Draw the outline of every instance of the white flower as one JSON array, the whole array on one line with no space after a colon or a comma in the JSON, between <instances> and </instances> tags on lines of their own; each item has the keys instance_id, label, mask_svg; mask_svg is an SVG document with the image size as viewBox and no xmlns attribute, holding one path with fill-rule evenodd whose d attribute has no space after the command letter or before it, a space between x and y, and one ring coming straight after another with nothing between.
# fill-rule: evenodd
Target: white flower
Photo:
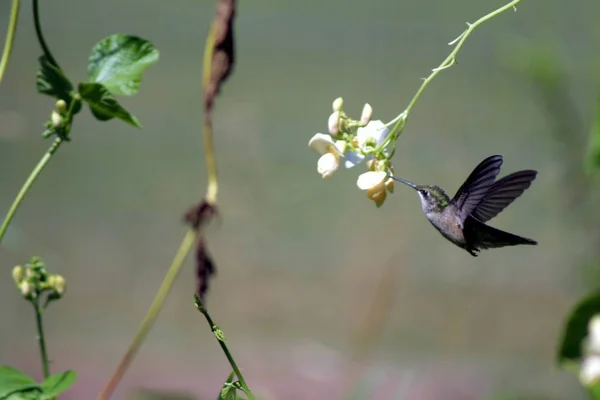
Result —
<instances>
[{"instance_id":1,"label":"white flower","mask_svg":"<svg viewBox=\"0 0 600 400\"><path fill-rule=\"evenodd\" d=\"M387 191L393 192L393 180L390 178L387 179L387 173L383 171L369 171L360 175L357 180L357 185L359 189L367 191L367 197L375 202L377 207L381 207L387 196Z\"/></svg>"},{"instance_id":2,"label":"white flower","mask_svg":"<svg viewBox=\"0 0 600 400\"><path fill-rule=\"evenodd\" d=\"M589 321L588 325L588 329L587 346L588 352L598 355L600 355L600 315L596 315Z\"/></svg>"},{"instance_id":3,"label":"white flower","mask_svg":"<svg viewBox=\"0 0 600 400\"><path fill-rule=\"evenodd\" d=\"M600 357L596 356L590 356L585 359L582 363L580 373L580 379L581 383L585 386L589 386L600 381Z\"/></svg>"},{"instance_id":4,"label":"white flower","mask_svg":"<svg viewBox=\"0 0 600 400\"><path fill-rule=\"evenodd\" d=\"M364 150L372 146L376 147L382 144L389 134L391 129L388 129L382 121L378 120L370 121L365 127L359 127L355 138L358 149ZM361 154L353 152L348 152L345 157L345 168L351 168L363 161L366 157Z\"/></svg>"},{"instance_id":5,"label":"white flower","mask_svg":"<svg viewBox=\"0 0 600 400\"><path fill-rule=\"evenodd\" d=\"M310 140L308 144L311 149L321 156L318 161L317 168L318 173L324 178L329 178L338 168L340 163L340 159L343 155L345 148L345 142L339 141L334 142L331 136L317 132Z\"/></svg>"}]
</instances>

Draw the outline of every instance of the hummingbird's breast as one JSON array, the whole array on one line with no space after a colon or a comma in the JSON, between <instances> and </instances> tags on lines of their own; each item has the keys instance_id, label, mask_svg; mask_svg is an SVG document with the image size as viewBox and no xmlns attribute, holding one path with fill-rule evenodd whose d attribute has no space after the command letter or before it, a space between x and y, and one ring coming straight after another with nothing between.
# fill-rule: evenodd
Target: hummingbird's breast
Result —
<instances>
[{"instance_id":1,"label":"hummingbird's breast","mask_svg":"<svg viewBox=\"0 0 600 400\"><path fill-rule=\"evenodd\" d=\"M428 219L432 224L445 238L462 247L466 244L464 236L462 220L461 222L458 211L455 206L450 205L440 212L427 214Z\"/></svg>"}]
</instances>

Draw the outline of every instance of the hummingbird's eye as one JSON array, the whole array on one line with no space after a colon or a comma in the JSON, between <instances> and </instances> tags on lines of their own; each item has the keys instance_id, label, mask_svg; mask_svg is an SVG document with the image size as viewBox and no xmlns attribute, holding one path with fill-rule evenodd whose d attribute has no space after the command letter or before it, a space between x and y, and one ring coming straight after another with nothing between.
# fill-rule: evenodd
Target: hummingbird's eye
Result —
<instances>
[{"instance_id":1,"label":"hummingbird's eye","mask_svg":"<svg viewBox=\"0 0 600 400\"><path fill-rule=\"evenodd\" d=\"M421 190L420 193L425 197L429 197L429 192L425 190Z\"/></svg>"}]
</instances>

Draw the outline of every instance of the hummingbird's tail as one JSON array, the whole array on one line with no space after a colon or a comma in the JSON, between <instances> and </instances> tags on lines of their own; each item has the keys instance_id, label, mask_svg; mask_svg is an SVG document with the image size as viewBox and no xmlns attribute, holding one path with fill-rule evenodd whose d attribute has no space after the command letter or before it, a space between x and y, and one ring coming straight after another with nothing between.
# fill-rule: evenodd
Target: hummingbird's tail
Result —
<instances>
[{"instance_id":1,"label":"hummingbird's tail","mask_svg":"<svg viewBox=\"0 0 600 400\"><path fill-rule=\"evenodd\" d=\"M506 247L506 246L527 245L538 245L537 241L516 235L494 228L479 221L473 218L468 218L468 224L465 220L465 237L467 241L476 244L476 247L483 249Z\"/></svg>"}]
</instances>

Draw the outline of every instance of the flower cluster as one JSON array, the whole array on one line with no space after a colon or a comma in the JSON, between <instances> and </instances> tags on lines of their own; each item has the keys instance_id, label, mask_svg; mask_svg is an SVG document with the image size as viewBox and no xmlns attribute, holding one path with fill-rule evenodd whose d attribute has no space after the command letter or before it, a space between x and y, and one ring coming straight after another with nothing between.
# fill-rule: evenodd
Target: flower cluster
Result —
<instances>
[{"instance_id":1,"label":"flower cluster","mask_svg":"<svg viewBox=\"0 0 600 400\"><path fill-rule=\"evenodd\" d=\"M600 315L596 315L589 321L588 328L588 334L584 352L585 356L580 368L580 380L583 385L588 386L600 383Z\"/></svg>"},{"instance_id":2,"label":"flower cluster","mask_svg":"<svg viewBox=\"0 0 600 400\"><path fill-rule=\"evenodd\" d=\"M317 171L324 178L330 178L343 162L345 168L352 168L363 162L366 164L368 171L358 176L357 185L361 190L366 190L368 198L374 201L377 207L381 206L385 200L388 192L393 192L393 180L388 176L393 173L389 153L385 151L389 143L390 130L381 120L371 120L373 109L369 104L365 104L359 120L353 120L343 112L343 98L337 98L333 103L333 111L328 120L328 128L329 134L317 133L310 139L308 146L320 156L317 163Z\"/></svg>"},{"instance_id":3,"label":"flower cluster","mask_svg":"<svg viewBox=\"0 0 600 400\"><path fill-rule=\"evenodd\" d=\"M43 292L47 294L47 302L53 300L59 299L64 294L66 287L65 279L61 275L48 273L42 260L34 256L24 267L19 265L14 267L12 273L13 279L22 296L29 301L37 301Z\"/></svg>"}]
</instances>

